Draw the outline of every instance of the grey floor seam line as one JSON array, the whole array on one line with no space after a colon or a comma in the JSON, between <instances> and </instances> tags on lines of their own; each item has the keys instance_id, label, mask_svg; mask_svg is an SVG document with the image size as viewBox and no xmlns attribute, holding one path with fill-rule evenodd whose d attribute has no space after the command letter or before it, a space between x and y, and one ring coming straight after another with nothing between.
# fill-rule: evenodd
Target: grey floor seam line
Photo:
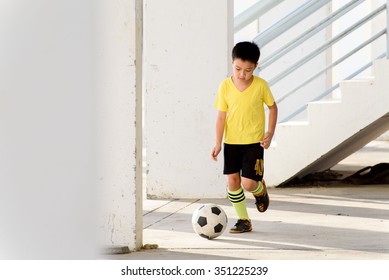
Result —
<instances>
[{"instance_id":1,"label":"grey floor seam line","mask_svg":"<svg viewBox=\"0 0 389 280\"><path fill-rule=\"evenodd\" d=\"M171 216L191 205L199 201L201 199L195 199L195 200L188 204L165 216L151 224L143 228L144 229L146 229L154 225ZM180 199L176 199L174 200L173 200L168 203L163 205L154 210L154 211L158 209L162 208L162 207L167 205L174 201L178 201Z\"/></svg>"}]
</instances>

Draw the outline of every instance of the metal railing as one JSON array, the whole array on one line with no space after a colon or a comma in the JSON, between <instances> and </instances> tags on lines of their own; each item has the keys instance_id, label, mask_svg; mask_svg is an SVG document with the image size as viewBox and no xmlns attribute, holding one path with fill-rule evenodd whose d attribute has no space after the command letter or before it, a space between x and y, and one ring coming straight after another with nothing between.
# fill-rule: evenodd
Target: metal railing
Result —
<instances>
[{"instance_id":1,"label":"metal railing","mask_svg":"<svg viewBox=\"0 0 389 280\"><path fill-rule=\"evenodd\" d=\"M333 37L267 81L271 87L276 84L299 69L304 65L362 26L364 24L386 11L386 27L357 46L350 49L347 53L337 60L330 63L320 70L313 74L289 91L276 99L277 104L284 102L287 99L295 94L315 79L329 71L362 49L386 34L386 52L374 59L389 58L389 38L388 34L389 18L389 0L386 0L386 3L367 14L349 27L337 35ZM311 38L316 34L329 26L366 0L353 0L348 2L341 7L313 26L309 28L299 36L288 42L265 58L261 63L261 68L256 71L257 74L270 66L282 57ZM319 9L331 2L331 0L311 0L306 2L295 10L262 32L256 35L253 40L261 47L265 46ZM235 17L235 31L239 30L270 10L283 1L275 1L259 0L253 7L248 9ZM316 101L322 99L339 87L339 82L334 84L322 92L316 93L310 97L310 101ZM279 122L284 122L290 120L305 110L308 104L304 105L294 109L294 111L286 117L282 118ZM354 72L348 75L345 79L352 79L373 65L371 61Z\"/></svg>"},{"instance_id":2,"label":"metal railing","mask_svg":"<svg viewBox=\"0 0 389 280\"><path fill-rule=\"evenodd\" d=\"M252 6L241 13L234 18L234 32L237 32L247 25L253 22L279 4L285 0L263 0L257 2Z\"/></svg>"}]
</instances>

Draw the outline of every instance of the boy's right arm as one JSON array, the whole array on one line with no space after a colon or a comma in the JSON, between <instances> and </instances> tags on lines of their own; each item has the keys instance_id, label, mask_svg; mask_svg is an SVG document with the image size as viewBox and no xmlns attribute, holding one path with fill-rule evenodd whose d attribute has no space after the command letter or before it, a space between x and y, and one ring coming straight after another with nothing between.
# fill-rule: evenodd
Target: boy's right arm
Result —
<instances>
[{"instance_id":1,"label":"boy's right arm","mask_svg":"<svg viewBox=\"0 0 389 280\"><path fill-rule=\"evenodd\" d=\"M217 161L217 157L221 150L223 137L225 124L226 115L227 113L222 111L218 111L218 113L216 123L216 143L213 149L212 148L211 156L213 159L213 160Z\"/></svg>"}]
</instances>

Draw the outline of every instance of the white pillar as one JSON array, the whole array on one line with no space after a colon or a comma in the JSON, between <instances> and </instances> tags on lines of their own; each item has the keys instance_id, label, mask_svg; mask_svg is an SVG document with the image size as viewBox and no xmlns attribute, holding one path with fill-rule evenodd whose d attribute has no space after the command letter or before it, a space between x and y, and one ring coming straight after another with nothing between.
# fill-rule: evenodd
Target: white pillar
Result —
<instances>
[{"instance_id":1,"label":"white pillar","mask_svg":"<svg viewBox=\"0 0 389 280\"><path fill-rule=\"evenodd\" d=\"M98 224L102 238L98 243L112 248L126 248L132 250L140 247L142 243L142 186L141 155L142 151L141 118L141 84L142 0L112 1L108 0L88 1L66 0L60 1L38 0L33 2L25 1L0 1L0 121L0 259L72 259L93 258L96 254L96 214L100 219ZM96 205L96 184L99 188L100 199Z\"/></svg>"},{"instance_id":2,"label":"white pillar","mask_svg":"<svg viewBox=\"0 0 389 280\"><path fill-rule=\"evenodd\" d=\"M210 158L210 152L215 142L215 125L216 111L213 107L219 83L230 74L231 59L230 54L233 41L233 9L231 0L202 0L196 1L168 0L164 1L154 0L145 0L144 52L145 98L145 127L147 190L148 197L174 197L178 198L201 197L225 197L225 179L222 173L222 154L216 164Z\"/></svg>"},{"instance_id":3,"label":"white pillar","mask_svg":"<svg viewBox=\"0 0 389 280\"><path fill-rule=\"evenodd\" d=\"M91 49L91 1L66 0L58 1L41 0L31 1L15 1L1 0L0 5L0 183L0 259L89 259L95 256L95 219L94 203L95 199L94 170L94 117L93 108L96 96L92 90L91 75L92 70Z\"/></svg>"},{"instance_id":4,"label":"white pillar","mask_svg":"<svg viewBox=\"0 0 389 280\"><path fill-rule=\"evenodd\" d=\"M102 245L107 246L110 252L123 252L138 249L142 244L142 172L141 168L142 148L142 123L141 112L142 94L141 90L142 52L142 0L128 0L124 1L100 0L97 5L97 26L96 30L97 40L97 64L98 76L97 81L99 98L98 107L98 148L99 152L98 157L98 180L100 199L100 216L101 241Z\"/></svg>"}]
</instances>

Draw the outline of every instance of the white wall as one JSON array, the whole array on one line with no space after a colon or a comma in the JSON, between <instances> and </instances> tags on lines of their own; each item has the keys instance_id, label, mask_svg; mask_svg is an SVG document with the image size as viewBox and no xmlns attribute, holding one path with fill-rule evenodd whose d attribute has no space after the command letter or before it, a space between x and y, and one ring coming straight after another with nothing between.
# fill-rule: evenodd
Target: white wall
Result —
<instances>
[{"instance_id":1,"label":"white wall","mask_svg":"<svg viewBox=\"0 0 389 280\"><path fill-rule=\"evenodd\" d=\"M210 159L210 152L215 142L215 123L216 111L213 107L219 83L228 76L231 61L230 54L232 43L232 2L223 0L206 1L156 0L145 0L145 8L144 30L145 38L144 45L145 113L146 177L148 197L225 197L225 179L222 174L222 154L217 164Z\"/></svg>"},{"instance_id":2,"label":"white wall","mask_svg":"<svg viewBox=\"0 0 389 280\"><path fill-rule=\"evenodd\" d=\"M142 58L141 54L142 18L142 1L136 0L119 1L101 0L96 5L96 57L98 105L98 177L100 214L99 212L100 243L112 249L118 248L138 249L142 244L142 173L141 169L142 147L142 120L141 107L142 99L141 84Z\"/></svg>"}]
</instances>

